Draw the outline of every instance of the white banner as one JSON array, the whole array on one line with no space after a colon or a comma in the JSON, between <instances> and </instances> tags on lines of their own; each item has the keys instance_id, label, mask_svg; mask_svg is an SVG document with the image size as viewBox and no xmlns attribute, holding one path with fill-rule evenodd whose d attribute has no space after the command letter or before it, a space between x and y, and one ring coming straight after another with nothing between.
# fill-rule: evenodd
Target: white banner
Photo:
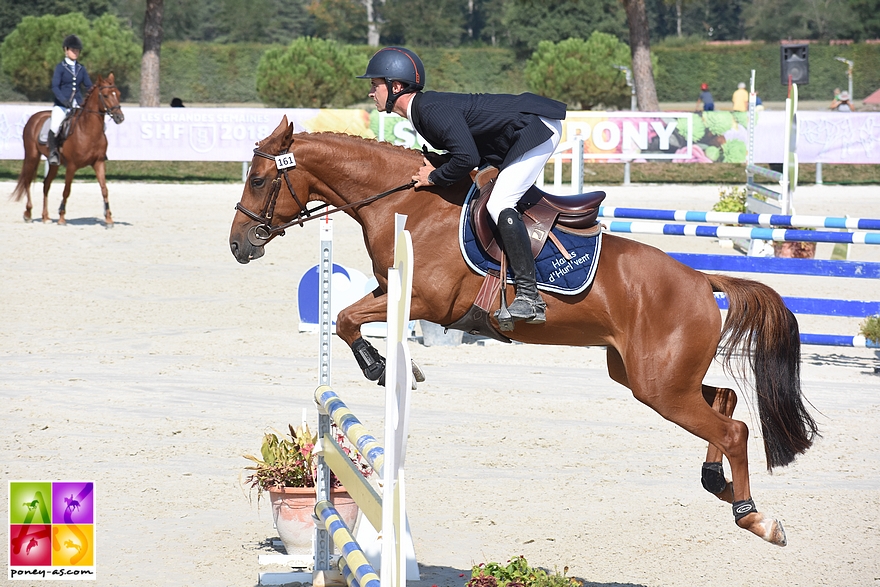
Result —
<instances>
[{"instance_id":1,"label":"white banner","mask_svg":"<svg viewBox=\"0 0 880 587\"><path fill-rule=\"evenodd\" d=\"M370 128L369 114L365 110L232 108L145 108L123 106L124 122L117 125L107 118L105 124L108 141L108 160L199 161L251 161L255 143L269 135L286 115L297 131L335 131L369 137L374 136ZM35 105L0 105L0 159L23 159L22 133L27 120L36 112L49 109L45 104Z\"/></svg>"}]
</instances>

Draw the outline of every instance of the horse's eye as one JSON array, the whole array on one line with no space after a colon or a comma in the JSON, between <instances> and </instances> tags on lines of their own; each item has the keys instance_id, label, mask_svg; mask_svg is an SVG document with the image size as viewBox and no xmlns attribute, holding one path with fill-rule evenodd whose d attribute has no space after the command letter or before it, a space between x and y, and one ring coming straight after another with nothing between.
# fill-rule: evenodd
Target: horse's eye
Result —
<instances>
[{"instance_id":1,"label":"horse's eye","mask_svg":"<svg viewBox=\"0 0 880 587\"><path fill-rule=\"evenodd\" d=\"M265 183L265 179L261 177L254 177L251 179L251 183L252 187L259 189L259 188L263 187Z\"/></svg>"}]
</instances>

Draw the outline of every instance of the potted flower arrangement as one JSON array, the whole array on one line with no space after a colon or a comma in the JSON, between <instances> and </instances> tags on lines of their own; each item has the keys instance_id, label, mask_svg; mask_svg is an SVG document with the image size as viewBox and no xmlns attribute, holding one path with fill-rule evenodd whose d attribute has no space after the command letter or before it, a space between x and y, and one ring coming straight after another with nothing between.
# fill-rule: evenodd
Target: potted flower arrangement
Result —
<instances>
[{"instance_id":1,"label":"potted flower arrangement","mask_svg":"<svg viewBox=\"0 0 880 587\"><path fill-rule=\"evenodd\" d=\"M876 344L880 344L880 314L876 314L866 318L860 325L860 334L864 336L867 340ZM874 373L880 373L880 364L874 367ZM875 356L880 360L880 350L875 350Z\"/></svg>"},{"instance_id":2,"label":"potted flower arrangement","mask_svg":"<svg viewBox=\"0 0 880 587\"><path fill-rule=\"evenodd\" d=\"M259 458L253 455L243 455L254 464L245 468L249 473L245 480L252 490L258 490L258 502L264 491L269 494L275 526L288 554L295 555L306 555L312 552L312 538L315 524L313 513L317 498L316 491L317 457L315 450L317 435L312 433L306 423L298 427L288 426L289 432L286 436L273 432L264 434ZM353 529L358 513L357 505L331 472L331 501L347 525ZM344 435L336 432L336 440L364 475L369 476L371 469L360 461L360 455L349 447Z\"/></svg>"}]
</instances>

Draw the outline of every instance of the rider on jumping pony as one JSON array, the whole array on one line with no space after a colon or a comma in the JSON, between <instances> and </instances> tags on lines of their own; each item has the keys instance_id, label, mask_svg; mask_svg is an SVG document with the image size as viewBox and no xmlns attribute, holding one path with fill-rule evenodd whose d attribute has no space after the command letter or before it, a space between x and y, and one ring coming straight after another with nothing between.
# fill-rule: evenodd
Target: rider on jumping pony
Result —
<instances>
[{"instance_id":1,"label":"rider on jumping pony","mask_svg":"<svg viewBox=\"0 0 880 587\"><path fill-rule=\"evenodd\" d=\"M66 37L63 42L65 57L56 67L53 76L51 87L54 97L54 103L51 113L50 128L48 134L47 145L49 150L48 161L49 165L60 165L60 159L58 151L57 138L60 127L70 109L83 105L83 89L87 91L93 86L85 67L76 60L83 48L81 40L78 36L73 34Z\"/></svg>"},{"instance_id":2,"label":"rider on jumping pony","mask_svg":"<svg viewBox=\"0 0 880 587\"><path fill-rule=\"evenodd\" d=\"M488 164L498 167L499 173L487 206L489 214L495 222L515 277L516 295L508 309L513 319L537 325L546 321L545 304L536 287L535 267L528 233L516 205L527 189L532 186L559 143L566 110L564 103L529 93L518 95L494 94L461 94L429 91L422 92L425 85L425 71L422 61L413 51L399 47L385 47L373 55L362 78L371 80L370 96L380 110L407 118L418 133L434 148L446 150L451 158L437 169L425 158L423 166L413 178L417 188L435 185L448 186L465 177L476 167Z\"/></svg>"}]
</instances>

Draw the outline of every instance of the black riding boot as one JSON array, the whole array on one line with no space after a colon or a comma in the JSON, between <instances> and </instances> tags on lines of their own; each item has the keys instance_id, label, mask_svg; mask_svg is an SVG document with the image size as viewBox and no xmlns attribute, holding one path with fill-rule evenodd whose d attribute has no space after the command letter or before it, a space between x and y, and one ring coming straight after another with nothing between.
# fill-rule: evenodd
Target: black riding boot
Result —
<instances>
[{"instance_id":1,"label":"black riding boot","mask_svg":"<svg viewBox=\"0 0 880 587\"><path fill-rule=\"evenodd\" d=\"M523 320L531 324L538 324L546 322L546 305L537 290L536 282L534 258L532 254L529 235L520 215L517 211L511 208L506 208L499 214L498 227L504 249L509 259L511 268L514 274L516 294L513 302L509 305L508 309L513 321Z\"/></svg>"},{"instance_id":2,"label":"black riding boot","mask_svg":"<svg viewBox=\"0 0 880 587\"><path fill-rule=\"evenodd\" d=\"M50 166L56 166L60 164L60 158L57 146L57 139L55 133L49 130L47 139L48 155L47 159Z\"/></svg>"}]
</instances>

